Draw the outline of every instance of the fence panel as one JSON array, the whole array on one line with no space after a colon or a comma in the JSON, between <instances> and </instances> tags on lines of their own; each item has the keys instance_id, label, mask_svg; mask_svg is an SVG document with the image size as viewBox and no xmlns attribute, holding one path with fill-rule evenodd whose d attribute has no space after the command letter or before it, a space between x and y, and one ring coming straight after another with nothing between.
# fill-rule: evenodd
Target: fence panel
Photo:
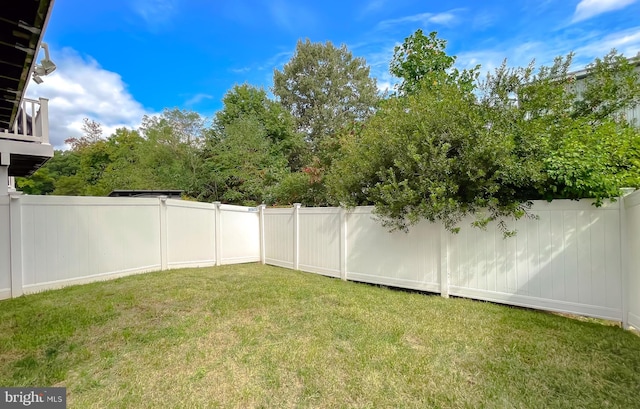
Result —
<instances>
[{"instance_id":1,"label":"fence panel","mask_svg":"<svg viewBox=\"0 0 640 409\"><path fill-rule=\"evenodd\" d=\"M265 263L288 268L293 268L294 264L294 218L293 209L265 209L264 214L264 235Z\"/></svg>"},{"instance_id":2,"label":"fence panel","mask_svg":"<svg viewBox=\"0 0 640 409\"><path fill-rule=\"evenodd\" d=\"M623 295L627 301L628 308L625 312L627 316L627 323L635 328L640 329L640 191L625 197L626 216L625 225L627 231L628 241L626 251L628 256L626 284L622 290L627 292Z\"/></svg>"},{"instance_id":3,"label":"fence panel","mask_svg":"<svg viewBox=\"0 0 640 409\"><path fill-rule=\"evenodd\" d=\"M211 266L216 264L215 247L215 206L208 203L201 203L177 200L166 200L167 212L166 218L167 228L167 246L168 268L174 268Z\"/></svg>"},{"instance_id":4,"label":"fence panel","mask_svg":"<svg viewBox=\"0 0 640 409\"><path fill-rule=\"evenodd\" d=\"M9 206L9 196L0 196L0 299L10 298L11 294L10 241L10 229Z\"/></svg>"},{"instance_id":5,"label":"fence panel","mask_svg":"<svg viewBox=\"0 0 640 409\"><path fill-rule=\"evenodd\" d=\"M412 227L409 233L398 232L390 233L375 220L370 207L361 207L345 214L339 208L264 209L262 237L266 263L358 281L416 289L548 310L574 313L622 321L640 328L640 236L640 192L635 192L619 203L608 203L600 208L594 208L589 200L573 201L535 202L532 212L540 216L538 220L522 219L507 226L519 230L515 237L504 239L500 230L491 224L486 231L469 227L470 220L465 221L459 234L446 234L440 225L424 222ZM141 198L120 198L20 196L16 198L0 197L0 298L71 284L172 267L252 262L260 260L260 215L257 208ZM12 255L16 267L12 275Z\"/></svg>"},{"instance_id":6,"label":"fence panel","mask_svg":"<svg viewBox=\"0 0 640 409\"><path fill-rule=\"evenodd\" d=\"M220 235L221 264L231 264L252 262L256 262L260 260L259 214L257 208L228 205L220 205Z\"/></svg>"},{"instance_id":7,"label":"fence panel","mask_svg":"<svg viewBox=\"0 0 640 409\"><path fill-rule=\"evenodd\" d=\"M346 262L347 278L351 280L436 292L440 292L440 226L424 222L415 226L407 233L397 231L391 233L372 217L372 207L360 207L349 213L347 219L347 242L346 246L347 258Z\"/></svg>"},{"instance_id":8,"label":"fence panel","mask_svg":"<svg viewBox=\"0 0 640 409\"><path fill-rule=\"evenodd\" d=\"M303 271L312 272L334 277L340 277L340 256L341 212L339 208L300 208L299 213L299 227L300 231L299 238L300 242L299 249L299 268Z\"/></svg>"},{"instance_id":9,"label":"fence panel","mask_svg":"<svg viewBox=\"0 0 640 409\"><path fill-rule=\"evenodd\" d=\"M620 291L622 276L620 253L621 244L619 210L619 203L609 203L600 208L592 206L590 200L577 201L535 202L532 213L539 215L539 220L525 219L510 223L509 228L517 228L517 236L505 239L495 224L487 227L486 231L469 227L471 220L465 222L460 233L450 238L449 249L450 294L535 308L540 308L617 320L621 319L622 304Z\"/></svg>"},{"instance_id":10,"label":"fence panel","mask_svg":"<svg viewBox=\"0 0 640 409\"><path fill-rule=\"evenodd\" d=\"M157 199L128 198L60 197L26 196L20 198L22 209L22 232L23 286L26 293L73 283L87 282L104 275L111 277L138 271L148 271L160 268L160 219Z\"/></svg>"}]
</instances>

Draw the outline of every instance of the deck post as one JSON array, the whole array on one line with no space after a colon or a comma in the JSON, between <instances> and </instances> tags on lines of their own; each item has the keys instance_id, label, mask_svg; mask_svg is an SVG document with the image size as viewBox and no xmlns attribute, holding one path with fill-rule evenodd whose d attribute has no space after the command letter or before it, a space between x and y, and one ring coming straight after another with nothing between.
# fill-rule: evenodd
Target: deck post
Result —
<instances>
[{"instance_id":1,"label":"deck post","mask_svg":"<svg viewBox=\"0 0 640 409\"><path fill-rule=\"evenodd\" d=\"M44 144L49 145L49 131L48 108L48 98L39 98L40 108L39 112L40 124L40 131L41 143Z\"/></svg>"}]
</instances>

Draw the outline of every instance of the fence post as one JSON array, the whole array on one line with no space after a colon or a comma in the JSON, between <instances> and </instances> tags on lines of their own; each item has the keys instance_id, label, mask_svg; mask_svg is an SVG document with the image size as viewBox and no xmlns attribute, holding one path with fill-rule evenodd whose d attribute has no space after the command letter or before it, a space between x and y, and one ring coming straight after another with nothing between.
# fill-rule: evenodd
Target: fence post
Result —
<instances>
[{"instance_id":1,"label":"fence post","mask_svg":"<svg viewBox=\"0 0 640 409\"><path fill-rule=\"evenodd\" d=\"M10 259L11 281L11 297L14 298L23 294L23 282L22 237L22 227L21 196L21 192L12 192L10 196L9 210L10 216Z\"/></svg>"},{"instance_id":2,"label":"fence post","mask_svg":"<svg viewBox=\"0 0 640 409\"><path fill-rule=\"evenodd\" d=\"M626 215L626 205L624 196L621 196L618 201L619 205L620 225L620 246L621 268L621 309L622 315L621 324L624 329L628 329L630 328L628 316L629 316L629 305L628 295L630 284L629 280L628 257L629 252L628 245L628 233Z\"/></svg>"},{"instance_id":3,"label":"fence post","mask_svg":"<svg viewBox=\"0 0 640 409\"><path fill-rule=\"evenodd\" d=\"M440 242L439 261L440 261L439 266L440 290L441 296L445 298L449 298L449 281L448 258L449 254L448 253L449 248L448 243L448 233L444 227L444 225L440 225L440 237L439 244Z\"/></svg>"},{"instance_id":4,"label":"fence post","mask_svg":"<svg viewBox=\"0 0 640 409\"><path fill-rule=\"evenodd\" d=\"M299 270L299 210L301 206L301 203L294 203L293 207L294 217L294 238L293 243L294 247L293 258L293 270Z\"/></svg>"},{"instance_id":5,"label":"fence post","mask_svg":"<svg viewBox=\"0 0 640 409\"><path fill-rule=\"evenodd\" d=\"M266 204L261 204L259 207L259 224L260 256L260 263L264 265L266 262L265 234L265 226L264 228L265 223L264 219L265 215L264 213L266 208Z\"/></svg>"},{"instance_id":6,"label":"fence post","mask_svg":"<svg viewBox=\"0 0 640 409\"><path fill-rule=\"evenodd\" d=\"M347 213L345 209L341 207L340 210L340 273L341 279L345 281L347 280Z\"/></svg>"},{"instance_id":7,"label":"fence post","mask_svg":"<svg viewBox=\"0 0 640 409\"><path fill-rule=\"evenodd\" d=\"M221 234L221 202L217 201L213 202L214 206L215 216L214 215L215 221L215 235L214 239L215 253L215 260L216 266L221 266L221 244L220 240Z\"/></svg>"},{"instance_id":8,"label":"fence post","mask_svg":"<svg viewBox=\"0 0 640 409\"><path fill-rule=\"evenodd\" d=\"M168 235L167 224L167 206L166 201L169 196L159 196L159 202L160 224L160 252L161 270L168 270L168 240L167 233Z\"/></svg>"}]
</instances>

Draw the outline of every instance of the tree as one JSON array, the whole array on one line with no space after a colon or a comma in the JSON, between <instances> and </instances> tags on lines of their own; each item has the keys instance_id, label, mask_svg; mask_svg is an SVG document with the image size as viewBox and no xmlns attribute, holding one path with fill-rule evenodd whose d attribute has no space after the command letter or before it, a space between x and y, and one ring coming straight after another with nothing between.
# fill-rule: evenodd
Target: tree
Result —
<instances>
[{"instance_id":1,"label":"tree","mask_svg":"<svg viewBox=\"0 0 640 409\"><path fill-rule=\"evenodd\" d=\"M369 68L363 58L354 58L345 45L337 49L331 42L321 43L313 43L308 40L298 41L295 53L291 60L284 66L282 71L275 70L273 92L284 107L290 111L296 120L298 131L303 132L311 144L313 150L317 151L322 139L334 135L343 127L353 121L362 121L371 114L378 101L376 81L370 77Z\"/></svg>"},{"instance_id":2,"label":"tree","mask_svg":"<svg viewBox=\"0 0 640 409\"><path fill-rule=\"evenodd\" d=\"M224 133L226 128L242 118L253 118L259 122L265 134L264 136L271 142L269 146L274 155L284 155L287 159L290 170L296 171L302 168L307 159L307 147L301 134L295 130L295 121L291 114L279 103L269 99L265 90L246 84L234 86L231 90L226 93L223 99L223 108L215 114L214 128L219 138Z\"/></svg>"},{"instance_id":3,"label":"tree","mask_svg":"<svg viewBox=\"0 0 640 409\"><path fill-rule=\"evenodd\" d=\"M521 188L513 190L513 196L520 199L595 198L598 205L605 198L618 197L620 188L638 186L640 141L637 128L632 127L622 115L622 110L633 107L640 98L640 75L626 58L613 50L602 59L597 59L587 67L586 77L579 81L568 73L573 55L557 58L552 66L540 68L536 73L532 62L529 67L510 69L504 64L480 84L480 104L493 130L514 141L514 154L521 165L513 171L528 176L528 182L521 180Z\"/></svg>"},{"instance_id":4,"label":"tree","mask_svg":"<svg viewBox=\"0 0 640 409\"><path fill-rule=\"evenodd\" d=\"M152 185L156 189L177 189L184 190L187 194L197 196L203 174L203 164L202 151L208 132L204 118L196 112L176 109L165 109L160 115L143 117L140 132L145 141L141 148L145 151L141 160L142 168L153 169Z\"/></svg>"},{"instance_id":5,"label":"tree","mask_svg":"<svg viewBox=\"0 0 640 409\"><path fill-rule=\"evenodd\" d=\"M552 66L540 68L536 73L533 64L525 68L510 69L504 64L481 83L470 87L467 76L448 76L440 54L436 52L434 64L440 70L422 78L400 96L389 99L354 137L341 139L340 154L329 174L329 191L345 205L374 204L383 223L393 229L405 229L421 220L442 221L447 229L456 231L461 220L472 214L475 218L474 225L484 227L491 221L511 217L519 218L526 215L532 199L576 198L593 197L598 205L604 198L617 197L622 186L640 187L640 132L610 108L607 115L598 107L609 106L621 109L638 100L623 87L608 87L605 93L600 85L609 83L611 78L630 77L626 59L605 58L614 63L603 66L596 62L589 70L597 94L598 104L586 103L592 109L583 109L592 85L588 84L582 100L572 78L567 73L572 57L558 58ZM429 64L427 54L418 61ZM501 222L505 234L511 234ZM447 80L430 81L435 77Z\"/></svg>"},{"instance_id":6,"label":"tree","mask_svg":"<svg viewBox=\"0 0 640 409\"><path fill-rule=\"evenodd\" d=\"M263 124L254 116L241 116L224 126L224 134L220 139L210 140L205 161L206 176L203 180L204 184L200 192L200 199L214 200L243 205L255 205L265 202L269 203L273 202L273 187L288 173L286 156L273 149L273 143L266 135L266 130Z\"/></svg>"},{"instance_id":7,"label":"tree","mask_svg":"<svg viewBox=\"0 0 640 409\"><path fill-rule=\"evenodd\" d=\"M100 179L92 190L96 194L107 194L114 190L132 190L159 189L155 178L155 169L146 166L146 161L152 148L151 143L143 139L137 131L119 127L106 141L105 149L109 159L108 163Z\"/></svg>"},{"instance_id":8,"label":"tree","mask_svg":"<svg viewBox=\"0 0 640 409\"><path fill-rule=\"evenodd\" d=\"M397 94L401 96L415 93L422 87L431 87L436 88L444 82L464 87L467 91L472 91L477 75L479 66L471 70L459 71L454 65L457 57L448 55L445 51L447 42L443 39L439 39L436 32L432 32L426 37L419 28L415 33L405 39L402 45L395 47L393 58L390 64L390 73L402 81L396 86Z\"/></svg>"},{"instance_id":9,"label":"tree","mask_svg":"<svg viewBox=\"0 0 640 409\"><path fill-rule=\"evenodd\" d=\"M101 139L103 133L101 124L93 120L88 118L84 118L82 127L83 134L80 138L72 137L65 140L65 143L69 144L72 150L79 150L87 146L97 142Z\"/></svg>"},{"instance_id":10,"label":"tree","mask_svg":"<svg viewBox=\"0 0 640 409\"><path fill-rule=\"evenodd\" d=\"M640 74L636 68L640 62L637 57L630 61L614 49L602 58L596 58L594 62L587 67L587 74L583 80L579 90L575 90L576 98L573 117L590 116L596 119L606 118L626 108L637 106L640 102Z\"/></svg>"},{"instance_id":11,"label":"tree","mask_svg":"<svg viewBox=\"0 0 640 409\"><path fill-rule=\"evenodd\" d=\"M517 182L510 178L518 164L511 155L512 146L498 134L487 129L480 110L471 97L452 85L442 85L436 94L424 88L405 98L390 99L371 120L357 137L343 139L343 156L336 161L329 177L330 190L345 205L375 204L375 211L385 226L395 229L406 229L420 220L441 221L452 231L467 214L485 211L479 222L523 211L520 202L513 200L503 188Z\"/></svg>"},{"instance_id":12,"label":"tree","mask_svg":"<svg viewBox=\"0 0 640 409\"><path fill-rule=\"evenodd\" d=\"M58 187L59 181L64 178L73 177L78 171L80 167L80 159L78 153L71 150L61 151L63 150L56 150L53 157L29 177L21 178L16 179L17 188L27 194L36 195L41 195L54 194Z\"/></svg>"}]
</instances>

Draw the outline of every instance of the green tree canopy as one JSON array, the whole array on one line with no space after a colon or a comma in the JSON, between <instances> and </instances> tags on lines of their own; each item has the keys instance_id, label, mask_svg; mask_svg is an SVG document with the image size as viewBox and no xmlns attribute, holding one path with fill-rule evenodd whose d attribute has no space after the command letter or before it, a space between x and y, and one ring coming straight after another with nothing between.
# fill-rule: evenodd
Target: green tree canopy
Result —
<instances>
[{"instance_id":1,"label":"green tree canopy","mask_svg":"<svg viewBox=\"0 0 640 409\"><path fill-rule=\"evenodd\" d=\"M423 87L437 89L442 83L453 84L463 87L468 91L472 90L478 73L479 66L471 70L458 70L454 65L457 57L449 55L445 52L446 40L438 38L436 32L432 32L426 37L419 28L415 33L405 39L402 45L396 46L390 66L390 73L401 80L397 87L397 94L401 96L413 94Z\"/></svg>"},{"instance_id":2,"label":"green tree canopy","mask_svg":"<svg viewBox=\"0 0 640 409\"><path fill-rule=\"evenodd\" d=\"M637 72L628 69L629 62L614 52L589 67L589 81L577 85L567 72L572 57L558 58L552 66L535 70L534 66L511 69L504 64L482 82L469 86L470 75L451 75L451 60L438 52L444 45L433 35L424 39L427 43L416 49L411 36L401 49L428 50L411 61L429 66L416 70L427 74L409 77L402 94L385 102L375 115L355 137L342 138L339 157L329 174L330 193L346 205L374 204L384 224L392 228L405 229L422 219L442 221L448 229L455 231L462 218L474 214L476 226L485 226L490 221L526 215L532 199L576 198L591 197L599 204L603 198L617 197L622 186L640 186L640 133L619 114L619 110L636 102L638 93L629 94L629 88L609 85L627 81L638 83Z\"/></svg>"},{"instance_id":3,"label":"green tree canopy","mask_svg":"<svg viewBox=\"0 0 640 409\"><path fill-rule=\"evenodd\" d=\"M291 60L284 66L282 71L275 69L273 92L285 108L290 111L296 120L298 131L303 132L311 143L313 150L317 151L322 139L336 134L339 130L351 122L364 120L371 114L378 101L376 81L370 77L370 70L363 58L354 58L345 45L337 49L331 42L321 43L312 43L309 39L305 41L298 41L295 53Z\"/></svg>"},{"instance_id":4,"label":"green tree canopy","mask_svg":"<svg viewBox=\"0 0 640 409\"><path fill-rule=\"evenodd\" d=\"M274 155L284 155L287 159L289 167L293 170L299 170L305 163L307 154L307 148L302 133L296 132L295 121L291 114L279 103L268 98L266 91L247 84L233 86L231 90L226 93L223 99L223 108L216 113L214 123L215 137L224 138L226 129L240 119L252 118L259 122L264 135L271 143L269 147Z\"/></svg>"}]
</instances>

